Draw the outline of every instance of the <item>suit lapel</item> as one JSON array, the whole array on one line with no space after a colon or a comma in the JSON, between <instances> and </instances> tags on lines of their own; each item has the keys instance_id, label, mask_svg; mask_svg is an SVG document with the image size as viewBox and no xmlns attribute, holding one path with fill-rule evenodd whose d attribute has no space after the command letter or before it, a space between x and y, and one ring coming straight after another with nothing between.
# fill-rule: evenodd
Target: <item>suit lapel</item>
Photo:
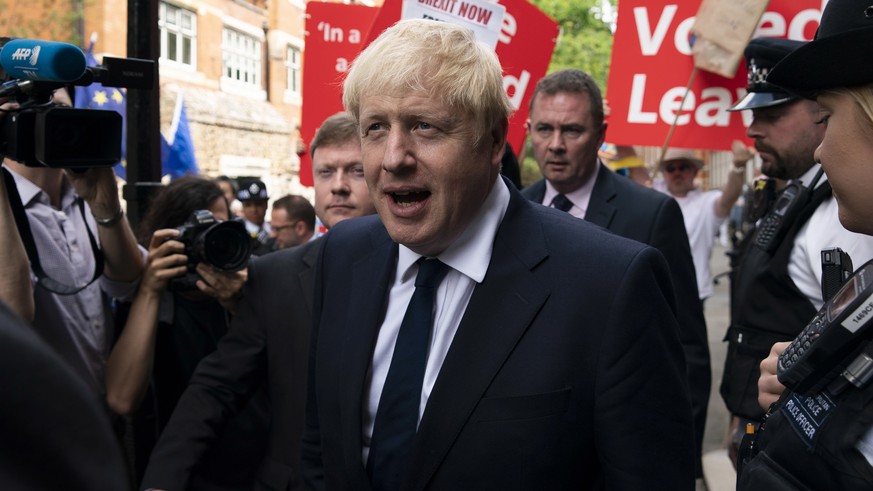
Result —
<instances>
[{"instance_id":1,"label":"suit lapel","mask_svg":"<svg viewBox=\"0 0 873 491\"><path fill-rule=\"evenodd\" d=\"M585 217L586 220L608 229L616 212L616 207L610 203L616 195L616 190L614 180L617 176L604 165L598 164L599 167L596 179L588 205Z\"/></svg>"},{"instance_id":2,"label":"suit lapel","mask_svg":"<svg viewBox=\"0 0 873 491\"><path fill-rule=\"evenodd\" d=\"M304 266L298 274L298 278L300 289L304 298L304 304L309 310L309 314L312 315L312 307L314 300L314 268L318 257L319 247L315 244L309 244L308 249L303 256L302 259Z\"/></svg>"},{"instance_id":3,"label":"suit lapel","mask_svg":"<svg viewBox=\"0 0 873 491\"><path fill-rule=\"evenodd\" d=\"M423 489L448 452L500 368L549 296L549 291L543 288L531 272L532 268L547 258L548 253L542 236L538 233L539 225L529 203L513 190L510 205L498 231L488 271L483 282L477 285L439 374L420 424L412 459L414 485L409 489Z\"/></svg>"},{"instance_id":4,"label":"suit lapel","mask_svg":"<svg viewBox=\"0 0 873 491\"><path fill-rule=\"evenodd\" d=\"M352 267L351 281L349 287L353 293L349 297L349 305L342 307L347 317L343 325L351 326L342 347L342 361L345 387L341 404L341 420L346 462L360 483L369 483L362 461L362 412L363 392L367 384L367 375L377 334L384 316L389 284L394 272L398 248L391 240L380 222L371 235L371 252L362 256Z\"/></svg>"},{"instance_id":5,"label":"suit lapel","mask_svg":"<svg viewBox=\"0 0 873 491\"><path fill-rule=\"evenodd\" d=\"M537 203L541 204L545 195L546 189L545 179L541 179L523 190L522 195L529 200Z\"/></svg>"}]
</instances>

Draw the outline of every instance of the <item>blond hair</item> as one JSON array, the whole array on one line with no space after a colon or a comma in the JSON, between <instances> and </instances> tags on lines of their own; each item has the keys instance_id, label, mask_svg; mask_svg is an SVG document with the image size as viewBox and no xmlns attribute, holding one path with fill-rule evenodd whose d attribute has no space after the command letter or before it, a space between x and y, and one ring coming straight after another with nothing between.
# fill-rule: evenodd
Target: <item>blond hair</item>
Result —
<instances>
[{"instance_id":1,"label":"blond hair","mask_svg":"<svg viewBox=\"0 0 873 491\"><path fill-rule=\"evenodd\" d=\"M866 85L847 88L842 88L829 91L835 94L843 94L849 97L859 106L866 118L862 123L865 127L866 133L873 133L873 83Z\"/></svg>"},{"instance_id":2,"label":"blond hair","mask_svg":"<svg viewBox=\"0 0 873 491\"><path fill-rule=\"evenodd\" d=\"M504 89L501 66L493 50L476 41L472 32L465 28L448 23L417 19L400 21L385 31L356 58L344 82L343 101L346 110L359 121L362 97L372 94L406 95L413 92L424 91L448 106L473 116L479 137L488 133L508 118L512 110Z\"/></svg>"}]
</instances>

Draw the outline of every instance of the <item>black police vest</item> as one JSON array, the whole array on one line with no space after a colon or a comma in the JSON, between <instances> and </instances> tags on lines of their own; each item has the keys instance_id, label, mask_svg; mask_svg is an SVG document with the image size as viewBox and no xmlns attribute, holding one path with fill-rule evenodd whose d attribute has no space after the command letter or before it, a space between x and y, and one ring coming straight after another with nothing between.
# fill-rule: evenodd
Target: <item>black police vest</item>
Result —
<instances>
[{"instance_id":1,"label":"black police vest","mask_svg":"<svg viewBox=\"0 0 873 491\"><path fill-rule=\"evenodd\" d=\"M857 491L873 489L873 467L857 449L857 442L873 424L873 383L862 389L849 388L839 397L832 400L833 409L827 410L814 401L806 404L806 398L792 395L789 390L779 401L780 408L774 410L755 439L756 455L742 467L737 486L737 491L819 491Z\"/></svg>"},{"instance_id":2,"label":"black police vest","mask_svg":"<svg viewBox=\"0 0 873 491\"><path fill-rule=\"evenodd\" d=\"M753 240L747 245L736 272L732 277L731 294L731 324L724 339L729 342L720 392L730 412L745 418L755 420L760 419L765 413L757 404L757 383L760 373L759 364L769 353L771 346L776 342L793 340L816 313L816 308L798 288L788 274L788 265L797 234L821 203L831 195L831 186L826 182L816 188L807 204L803 207L783 239L774 250L770 253L755 245Z\"/></svg>"}]
</instances>

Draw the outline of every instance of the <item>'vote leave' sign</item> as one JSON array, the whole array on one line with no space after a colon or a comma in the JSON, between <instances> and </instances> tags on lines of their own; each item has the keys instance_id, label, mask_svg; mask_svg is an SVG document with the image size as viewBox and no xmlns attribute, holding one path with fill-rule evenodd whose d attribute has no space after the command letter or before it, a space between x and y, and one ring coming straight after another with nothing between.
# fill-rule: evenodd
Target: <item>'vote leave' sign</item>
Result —
<instances>
[{"instance_id":1,"label":"'vote leave' sign","mask_svg":"<svg viewBox=\"0 0 873 491\"><path fill-rule=\"evenodd\" d=\"M745 61L742 61L736 76L730 79L705 71L699 70L682 104L694 65L689 34L699 5L699 0L622 0L619 4L618 23L615 35L607 91L611 111L607 139L612 144L662 146L675 119L677 125L670 146L729 151L732 139L745 139L745 132L751 120L751 111L729 112L725 111L745 94L746 76ZM812 40L819 23L824 3L819 0L772 0L752 37L773 37Z\"/></svg>"}]
</instances>

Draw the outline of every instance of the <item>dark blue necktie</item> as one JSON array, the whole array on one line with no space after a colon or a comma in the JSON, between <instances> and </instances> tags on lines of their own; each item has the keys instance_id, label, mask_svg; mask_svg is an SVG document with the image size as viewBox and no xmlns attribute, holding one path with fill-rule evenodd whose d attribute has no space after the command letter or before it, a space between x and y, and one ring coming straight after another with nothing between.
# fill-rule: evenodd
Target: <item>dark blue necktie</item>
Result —
<instances>
[{"instance_id":1,"label":"dark blue necktie","mask_svg":"<svg viewBox=\"0 0 873 491\"><path fill-rule=\"evenodd\" d=\"M573 204L565 195L561 194L557 194L551 201L551 206L562 211L567 212L572 208Z\"/></svg>"},{"instance_id":2,"label":"dark blue necktie","mask_svg":"<svg viewBox=\"0 0 873 491\"><path fill-rule=\"evenodd\" d=\"M434 291L449 267L435 258L422 258L418 261L419 269L415 282L415 289L401 324L389 369L381 395L374 424L367 465L374 491L391 491L399 489L408 463L408 458L417 429L421 392L427 358L434 306Z\"/></svg>"}]
</instances>

